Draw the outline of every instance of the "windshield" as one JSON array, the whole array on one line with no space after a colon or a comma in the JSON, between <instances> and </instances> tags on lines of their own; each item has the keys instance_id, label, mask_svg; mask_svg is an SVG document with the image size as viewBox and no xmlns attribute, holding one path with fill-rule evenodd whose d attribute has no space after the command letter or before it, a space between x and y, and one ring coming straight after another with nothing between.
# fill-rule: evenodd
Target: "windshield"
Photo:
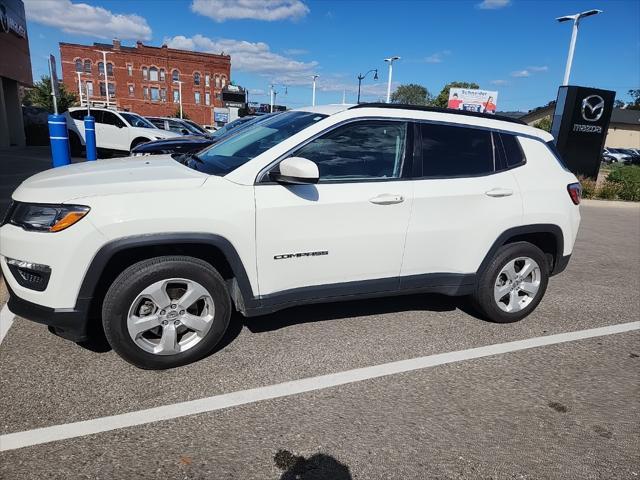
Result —
<instances>
[{"instance_id":1,"label":"windshield","mask_svg":"<svg viewBox=\"0 0 640 480\"><path fill-rule=\"evenodd\" d=\"M125 112L119 112L122 117L133 127L150 128L158 128L146 119L136 114Z\"/></svg>"},{"instance_id":2,"label":"windshield","mask_svg":"<svg viewBox=\"0 0 640 480\"><path fill-rule=\"evenodd\" d=\"M326 115L308 112L296 111L289 111L260 121L236 134L213 145L196 156L191 157L185 164L189 167L202 172L215 175L225 175L288 138L326 117Z\"/></svg>"},{"instance_id":3,"label":"windshield","mask_svg":"<svg viewBox=\"0 0 640 480\"><path fill-rule=\"evenodd\" d=\"M253 117L243 117L235 120L231 122L226 124L214 132L212 135L215 138L219 137L225 134L231 130L239 126L249 122L256 119Z\"/></svg>"}]
</instances>

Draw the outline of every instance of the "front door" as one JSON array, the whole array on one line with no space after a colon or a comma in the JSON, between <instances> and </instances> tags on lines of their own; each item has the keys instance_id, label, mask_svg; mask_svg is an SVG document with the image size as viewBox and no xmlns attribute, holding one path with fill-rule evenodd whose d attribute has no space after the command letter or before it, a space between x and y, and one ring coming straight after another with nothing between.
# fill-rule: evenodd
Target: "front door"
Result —
<instances>
[{"instance_id":1,"label":"front door","mask_svg":"<svg viewBox=\"0 0 640 480\"><path fill-rule=\"evenodd\" d=\"M128 151L130 144L129 136L125 122L114 113L105 110L101 110L99 115L96 110L96 142L98 148L110 149Z\"/></svg>"},{"instance_id":2,"label":"front door","mask_svg":"<svg viewBox=\"0 0 640 480\"><path fill-rule=\"evenodd\" d=\"M288 155L307 158L319 165L320 183L313 185L281 185L267 180L255 185L256 211L257 260L260 296L269 297L284 292L298 297L336 296L393 289L397 288L405 238L412 203L412 183L402 179L407 163L409 125L403 121L354 121L325 133Z\"/></svg>"}]
</instances>

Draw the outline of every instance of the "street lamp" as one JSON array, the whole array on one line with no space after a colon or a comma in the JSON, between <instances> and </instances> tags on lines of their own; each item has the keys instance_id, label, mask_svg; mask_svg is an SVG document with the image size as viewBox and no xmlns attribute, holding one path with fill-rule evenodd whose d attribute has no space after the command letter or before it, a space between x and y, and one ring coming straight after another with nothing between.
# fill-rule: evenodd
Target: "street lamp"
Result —
<instances>
[{"instance_id":1,"label":"street lamp","mask_svg":"<svg viewBox=\"0 0 640 480\"><path fill-rule=\"evenodd\" d=\"M106 55L109 54L114 53L110 51L100 50L96 50L96 52L98 52L102 53L103 59L103 72L105 81L106 95L106 108L109 108L110 104L110 98L109 89L108 84L109 86L107 71L107 66Z\"/></svg>"},{"instance_id":2,"label":"street lamp","mask_svg":"<svg viewBox=\"0 0 640 480\"><path fill-rule=\"evenodd\" d=\"M398 56L391 56L393 57L385 58L384 61L389 63L389 67L388 82L386 103L390 103L391 90L392 72L393 67L392 66L394 61L398 60L401 58Z\"/></svg>"},{"instance_id":3,"label":"street lamp","mask_svg":"<svg viewBox=\"0 0 640 480\"><path fill-rule=\"evenodd\" d=\"M313 74L315 75L312 75L313 84L312 91L312 106L315 106L316 104L316 79L320 76L317 74Z\"/></svg>"},{"instance_id":4,"label":"street lamp","mask_svg":"<svg viewBox=\"0 0 640 480\"><path fill-rule=\"evenodd\" d=\"M357 105L358 104L360 104L360 100L361 86L362 81L369 73L374 72L374 80L378 80L378 70L376 69L372 69L365 73L364 75L360 74L357 77L359 82L358 87Z\"/></svg>"},{"instance_id":5,"label":"street lamp","mask_svg":"<svg viewBox=\"0 0 640 480\"><path fill-rule=\"evenodd\" d=\"M182 120L183 116L183 112L182 93L182 85L184 82L179 80L177 81L173 81L173 83L177 83L179 87L179 105L180 117Z\"/></svg>"},{"instance_id":6,"label":"street lamp","mask_svg":"<svg viewBox=\"0 0 640 480\"><path fill-rule=\"evenodd\" d=\"M275 91L274 87L280 86L285 88L285 92L284 90L285 96L288 92L288 90L286 85L282 84L271 84L270 87L270 113L273 113L276 95L279 92Z\"/></svg>"},{"instance_id":7,"label":"street lamp","mask_svg":"<svg viewBox=\"0 0 640 480\"><path fill-rule=\"evenodd\" d=\"M565 71L563 85L568 85L569 81L573 58L578 31L578 26L581 19L590 16L604 12L601 10L593 9L576 14L555 18L559 22L573 21L573 26L567 61Z\"/></svg>"},{"instance_id":8,"label":"street lamp","mask_svg":"<svg viewBox=\"0 0 640 480\"><path fill-rule=\"evenodd\" d=\"M82 106L83 99L82 88L81 76L83 73L84 72L76 71L78 82L78 86L80 105ZM87 98L87 103L88 101L88 96Z\"/></svg>"}]
</instances>

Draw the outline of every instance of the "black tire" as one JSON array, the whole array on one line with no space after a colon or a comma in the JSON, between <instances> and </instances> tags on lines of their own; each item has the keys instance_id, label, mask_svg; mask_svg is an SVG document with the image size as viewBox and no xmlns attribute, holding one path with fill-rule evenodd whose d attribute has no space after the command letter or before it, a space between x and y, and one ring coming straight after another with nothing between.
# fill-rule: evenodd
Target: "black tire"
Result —
<instances>
[{"instance_id":1,"label":"black tire","mask_svg":"<svg viewBox=\"0 0 640 480\"><path fill-rule=\"evenodd\" d=\"M130 147L130 152L136 147L142 144L150 142L151 140L144 138L137 138L133 140Z\"/></svg>"},{"instance_id":2,"label":"black tire","mask_svg":"<svg viewBox=\"0 0 640 480\"><path fill-rule=\"evenodd\" d=\"M225 282L218 272L209 264L196 258L185 256L161 256L138 262L123 271L111 285L104 299L102 310L102 319L105 335L110 345L120 356L133 365L145 369L168 369L188 364L201 359L212 351L223 337L229 324L232 308ZM145 351L133 341L128 331L127 320L129 309L139 294L146 288L156 282L173 278L184 278L198 283L205 288L213 300L214 312L211 327L199 342L184 352L168 355L159 355Z\"/></svg>"},{"instance_id":3,"label":"black tire","mask_svg":"<svg viewBox=\"0 0 640 480\"><path fill-rule=\"evenodd\" d=\"M531 313L541 301L547 288L549 275L549 263L544 253L536 246L527 242L518 242L501 246L489 264L480 275L477 281L474 293L471 297L473 305L483 318L489 321L497 323L510 323L519 321ZM507 312L501 309L494 298L494 290L499 274L505 265L519 257L529 257L537 263L540 269L540 283L537 292L528 305L516 312Z\"/></svg>"},{"instance_id":4,"label":"black tire","mask_svg":"<svg viewBox=\"0 0 640 480\"><path fill-rule=\"evenodd\" d=\"M82 145L80 140L78 136L74 131L68 130L68 136L71 156L76 157L80 156L82 153Z\"/></svg>"}]
</instances>

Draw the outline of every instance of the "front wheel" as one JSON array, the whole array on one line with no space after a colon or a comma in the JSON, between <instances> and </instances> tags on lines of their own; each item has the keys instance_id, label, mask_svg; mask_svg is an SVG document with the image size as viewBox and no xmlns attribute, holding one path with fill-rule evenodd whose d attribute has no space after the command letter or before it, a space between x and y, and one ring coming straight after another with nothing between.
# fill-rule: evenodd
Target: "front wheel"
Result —
<instances>
[{"instance_id":1,"label":"front wheel","mask_svg":"<svg viewBox=\"0 0 640 480\"><path fill-rule=\"evenodd\" d=\"M489 265L480 275L472 299L475 306L486 319L498 323L509 323L519 321L531 313L540 302L547 288L549 273L549 265L544 253L536 246L527 242L518 242L502 246L498 251Z\"/></svg>"},{"instance_id":2,"label":"front wheel","mask_svg":"<svg viewBox=\"0 0 640 480\"><path fill-rule=\"evenodd\" d=\"M121 273L108 290L103 303L102 318L106 338L113 349L123 358L134 365L146 369L167 369L187 364L199 360L212 351L222 338L228 326L231 313L231 304L224 280L212 266L196 258L183 256L162 256L138 262Z\"/></svg>"}]
</instances>

